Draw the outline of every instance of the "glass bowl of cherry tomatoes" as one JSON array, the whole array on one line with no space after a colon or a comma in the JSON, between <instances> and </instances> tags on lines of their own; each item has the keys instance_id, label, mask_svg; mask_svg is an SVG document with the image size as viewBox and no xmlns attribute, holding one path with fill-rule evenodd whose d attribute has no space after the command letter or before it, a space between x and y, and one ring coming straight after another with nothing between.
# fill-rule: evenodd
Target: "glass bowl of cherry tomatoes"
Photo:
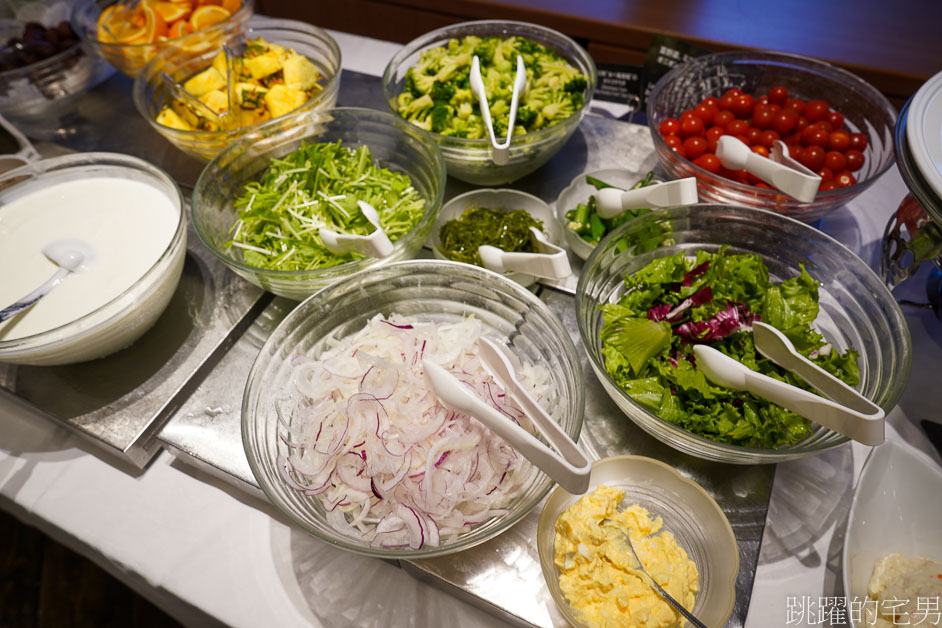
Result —
<instances>
[{"instance_id":1,"label":"glass bowl of cherry tomatoes","mask_svg":"<svg viewBox=\"0 0 942 628\"><path fill-rule=\"evenodd\" d=\"M696 176L701 201L766 208L805 221L814 221L845 204L862 192L894 163L893 135L897 113L887 99L872 86L851 73L824 62L802 56L783 53L744 51L712 54L693 58L676 66L658 81L647 99L647 117L658 159L672 178ZM752 151L767 157L775 140L784 142L791 156L822 177L815 200L803 203L742 170L726 170L715 153L718 137L729 134L748 144Z\"/></svg>"}]
</instances>

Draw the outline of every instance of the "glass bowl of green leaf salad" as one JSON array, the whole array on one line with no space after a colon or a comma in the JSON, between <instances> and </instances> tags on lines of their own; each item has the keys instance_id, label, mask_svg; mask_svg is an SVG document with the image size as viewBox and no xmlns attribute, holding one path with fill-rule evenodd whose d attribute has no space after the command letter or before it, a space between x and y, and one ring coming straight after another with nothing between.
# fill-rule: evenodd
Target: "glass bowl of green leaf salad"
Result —
<instances>
[{"instance_id":1,"label":"glass bowl of green leaf salad","mask_svg":"<svg viewBox=\"0 0 942 628\"><path fill-rule=\"evenodd\" d=\"M395 116L376 110L349 107L297 113L290 126L272 121L229 145L208 164L195 185L191 207L192 222L199 239L236 274L275 294L299 301L348 274L416 256L431 231L442 201L446 168L437 144L427 134ZM391 251L383 257L331 250L325 242L323 229L338 235L370 236L377 228L359 206L364 201L376 211L379 225L391 242Z\"/></svg>"},{"instance_id":2,"label":"glass bowl of green leaf salad","mask_svg":"<svg viewBox=\"0 0 942 628\"><path fill-rule=\"evenodd\" d=\"M911 337L899 305L877 275L847 247L809 225L767 210L719 205L698 205L655 210L621 225L603 239L587 259L577 287L576 304L578 327L591 365L610 397L633 422L660 440L684 452L707 459L739 464L770 463L799 458L841 445L849 439L754 395L714 385L697 366L692 347L704 342L761 373L816 392L795 374L779 367L756 351L751 324L759 320L782 331L802 354L889 412L902 396L911 368Z\"/></svg>"},{"instance_id":3,"label":"glass bowl of green leaf salad","mask_svg":"<svg viewBox=\"0 0 942 628\"><path fill-rule=\"evenodd\" d=\"M511 182L541 167L563 146L578 126L594 94L597 68L588 53L571 39L557 31L533 24L510 21L486 20L456 24L432 31L410 42L390 60L383 75L383 93L390 110L416 126L432 133L442 150L450 176L476 185L497 185ZM520 98L507 164L497 166L492 159L490 139L480 113L479 105L469 85L469 73L473 57L478 56L497 141L502 142L506 135L518 54L526 66L527 84Z\"/></svg>"}]
</instances>

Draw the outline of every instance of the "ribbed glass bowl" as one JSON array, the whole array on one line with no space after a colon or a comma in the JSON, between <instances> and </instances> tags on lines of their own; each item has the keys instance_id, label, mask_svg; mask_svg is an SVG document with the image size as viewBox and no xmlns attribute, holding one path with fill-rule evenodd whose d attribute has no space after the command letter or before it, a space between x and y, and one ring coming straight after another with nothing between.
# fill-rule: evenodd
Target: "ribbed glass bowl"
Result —
<instances>
[{"instance_id":1,"label":"ribbed glass bowl","mask_svg":"<svg viewBox=\"0 0 942 628\"><path fill-rule=\"evenodd\" d=\"M897 302L879 277L847 247L824 233L804 223L770 211L721 205L699 205L658 210L621 225L601 242L586 262L577 287L576 302L578 329L592 367L606 391L625 414L648 433L680 451L706 459L739 464L771 463L803 457L835 447L849 440L845 436L818 425L806 440L776 450L741 447L717 442L693 434L649 411L623 391L606 372L599 335L603 322L599 305L618 301L625 290L624 278L656 259L683 251L716 251L724 244L730 244L729 254L748 253L759 255L768 267L770 278L776 283L799 275L801 263L819 284L819 314L813 326L839 351L851 347L859 351L860 392L889 412L901 398L909 378L912 356L909 328ZM647 252L632 255L638 245Z\"/></svg>"},{"instance_id":2,"label":"ribbed glass bowl","mask_svg":"<svg viewBox=\"0 0 942 628\"><path fill-rule=\"evenodd\" d=\"M288 453L277 409L278 402L292 394L292 360L301 354L318 358L330 345L330 338L342 338L361 330L378 312L388 316L395 313L424 320L454 323L472 315L483 323L486 336L505 342L522 361L543 365L550 373L552 397L546 407L574 441L578 438L583 423L584 395L582 372L576 349L566 329L542 301L514 282L495 273L469 265L441 260L410 260L351 275L313 295L288 315L263 346L249 374L242 405L242 434L244 448L255 478L270 501L294 522L313 535L336 546L359 553L387 558L422 558L457 552L492 538L518 521L542 500L554 483L542 472L535 473L522 492L508 505L506 514L495 517L479 525L471 526L451 544L414 550L371 548L367 542L342 535L327 522L325 510L316 497L306 497L280 480L275 459Z\"/></svg>"},{"instance_id":3,"label":"ribbed glass bowl","mask_svg":"<svg viewBox=\"0 0 942 628\"><path fill-rule=\"evenodd\" d=\"M81 0L77 5L72 15L72 26L75 31L96 53L124 74L134 78L151 59L164 50L175 48L193 52L210 49L217 49L226 39L239 32L245 30L253 14L254 0L243 0L240 9L225 19L208 27L181 37L152 43L125 44L104 42L98 39L97 32L98 19L102 12L110 6L116 4L116 0Z\"/></svg>"},{"instance_id":4,"label":"ribbed glass bowl","mask_svg":"<svg viewBox=\"0 0 942 628\"><path fill-rule=\"evenodd\" d=\"M595 64L590 55L572 39L554 30L530 23L498 20L482 20L451 25L427 33L405 45L389 62L382 78L383 96L392 114L397 115L397 98L402 91L406 73L415 65L424 50L446 45L451 38L460 39L469 35L502 37L519 36L535 41L556 52L587 78L587 89L582 107L564 121L538 131L514 137L511 141L508 164L498 166L491 159L490 139L467 139L431 133L440 146L446 162L449 176L477 185L497 185L512 182L538 169L558 152L576 129L588 108L595 89L597 72Z\"/></svg>"},{"instance_id":5,"label":"ribbed glass bowl","mask_svg":"<svg viewBox=\"0 0 942 628\"><path fill-rule=\"evenodd\" d=\"M706 626L724 626L731 614L736 600L736 584L740 563L738 544L726 515L716 502L699 484L683 476L672 467L658 460L634 455L619 455L600 459L593 463L588 493L603 485L622 489L626 494L619 508L639 504L653 516L661 516L664 530L671 533L697 567L699 588L692 611ZM538 552L543 575L550 593L560 611L571 625L581 627L586 625L569 603L559 584L559 572L555 564L556 520L582 496L570 494L558 486L550 495L542 508L537 531Z\"/></svg>"},{"instance_id":6,"label":"ribbed glass bowl","mask_svg":"<svg viewBox=\"0 0 942 628\"><path fill-rule=\"evenodd\" d=\"M255 17L246 29L235 32L213 47L203 47L197 52L173 48L162 51L147 64L135 80L133 91L134 102L139 112L160 134L185 153L207 162L231 142L271 122L279 121L287 128L300 119L294 113L329 109L335 105L339 93L341 70L341 51L335 40L323 29L295 20L277 20ZM291 49L307 58L319 69L323 89L294 111L274 119L249 126L213 131L177 129L158 123L156 119L163 106L172 100L171 94L162 77L165 73L180 84L210 65L224 42L237 55L243 54L247 42L258 38Z\"/></svg>"},{"instance_id":7,"label":"ribbed glass bowl","mask_svg":"<svg viewBox=\"0 0 942 628\"><path fill-rule=\"evenodd\" d=\"M846 204L866 189L892 165L894 159L893 136L896 117L896 110L878 90L852 73L824 62L798 55L763 51L717 53L693 58L676 66L658 80L647 99L647 118L658 160L671 178L697 177L700 201L765 208L805 221L814 221ZM845 116L844 128L865 134L868 140L864 166L854 173L857 184L830 191L819 191L814 201L805 204L779 191L743 184L709 172L673 151L657 130L665 118L677 118L684 110L691 109L708 96L720 97L727 89L737 87L758 97L778 85L786 87L791 97L805 100L822 99Z\"/></svg>"},{"instance_id":8,"label":"ribbed glass bowl","mask_svg":"<svg viewBox=\"0 0 942 628\"><path fill-rule=\"evenodd\" d=\"M429 135L391 114L370 109L337 108L325 111L301 112L289 120L275 120L247 134L221 152L203 171L196 184L191 205L191 218L197 235L212 252L236 273L266 290L291 299L302 300L330 283L355 272L414 257L418 253L434 226L444 193L445 167L439 150ZM235 203L247 183L259 180L273 160L294 151L303 142L335 142L339 140L347 147L368 146L374 159L387 169L407 174L426 204L424 215L412 231L395 241L391 255L381 259L364 257L339 265L307 271L273 270L258 268L245 263L238 247L225 247L239 215Z\"/></svg>"}]
</instances>

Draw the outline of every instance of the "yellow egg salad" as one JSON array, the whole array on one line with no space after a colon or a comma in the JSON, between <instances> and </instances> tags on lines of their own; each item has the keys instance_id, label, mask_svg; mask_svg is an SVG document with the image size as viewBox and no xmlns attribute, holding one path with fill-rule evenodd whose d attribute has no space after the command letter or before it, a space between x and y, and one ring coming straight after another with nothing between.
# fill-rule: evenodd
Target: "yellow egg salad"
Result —
<instances>
[{"instance_id":1,"label":"yellow egg salad","mask_svg":"<svg viewBox=\"0 0 942 628\"><path fill-rule=\"evenodd\" d=\"M623 534L628 534L644 566L653 579L673 597L690 610L694 608L695 594L699 591L697 567L670 531L661 531L663 520L636 504L622 510L617 509L626 494L622 489L600 486L567 509L557 520L555 527L555 564L559 572L559 584L576 615L586 624L593 627L622 627L667 628L681 625L682 617L667 604L638 574L637 567Z\"/></svg>"},{"instance_id":2,"label":"yellow egg salad","mask_svg":"<svg viewBox=\"0 0 942 628\"><path fill-rule=\"evenodd\" d=\"M188 98L176 98L162 107L156 119L159 124L182 130L216 131L220 128L240 128L281 116L301 106L321 90L319 70L311 61L299 53L259 38L248 43L243 56L231 58L231 64L223 50L214 57L211 66L190 77L182 85L184 91L199 103L187 102Z\"/></svg>"}]
</instances>

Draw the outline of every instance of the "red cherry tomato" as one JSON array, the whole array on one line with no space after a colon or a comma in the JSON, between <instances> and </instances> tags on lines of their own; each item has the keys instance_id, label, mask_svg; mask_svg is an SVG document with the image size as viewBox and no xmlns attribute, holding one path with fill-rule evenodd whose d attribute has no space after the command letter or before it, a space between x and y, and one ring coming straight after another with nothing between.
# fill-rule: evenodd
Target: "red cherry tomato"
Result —
<instances>
[{"instance_id":1,"label":"red cherry tomato","mask_svg":"<svg viewBox=\"0 0 942 628\"><path fill-rule=\"evenodd\" d=\"M848 187L856 183L856 179L851 172L844 170L846 171L839 172L835 174L834 181L841 187Z\"/></svg>"},{"instance_id":2,"label":"red cherry tomato","mask_svg":"<svg viewBox=\"0 0 942 628\"><path fill-rule=\"evenodd\" d=\"M664 136L664 141L670 148L676 151L679 149L683 149L683 140L679 136L675 135Z\"/></svg>"},{"instance_id":3,"label":"red cherry tomato","mask_svg":"<svg viewBox=\"0 0 942 628\"><path fill-rule=\"evenodd\" d=\"M694 160L708 151L708 142L703 136L692 136L685 139L683 145L684 151L688 159Z\"/></svg>"},{"instance_id":4,"label":"red cherry tomato","mask_svg":"<svg viewBox=\"0 0 942 628\"><path fill-rule=\"evenodd\" d=\"M739 96L743 94L743 91L739 88L731 88L724 92L723 96L730 96L735 97Z\"/></svg>"},{"instance_id":5,"label":"red cherry tomato","mask_svg":"<svg viewBox=\"0 0 942 628\"><path fill-rule=\"evenodd\" d=\"M742 119L748 118L752 116L754 108L754 100L752 96L748 94L742 94L736 97L731 108L735 116Z\"/></svg>"},{"instance_id":6,"label":"red cherry tomato","mask_svg":"<svg viewBox=\"0 0 942 628\"><path fill-rule=\"evenodd\" d=\"M735 119L734 114L730 111L721 109L715 113L713 121L713 125L719 126L725 128L729 123Z\"/></svg>"},{"instance_id":7,"label":"red cherry tomato","mask_svg":"<svg viewBox=\"0 0 942 628\"><path fill-rule=\"evenodd\" d=\"M759 144L755 144L750 147L751 151L764 157L769 157L769 151L767 147L763 145Z\"/></svg>"},{"instance_id":8,"label":"red cherry tomato","mask_svg":"<svg viewBox=\"0 0 942 628\"><path fill-rule=\"evenodd\" d=\"M829 105L823 100L813 100L806 103L804 114L807 119L812 123L813 123L826 119L829 109Z\"/></svg>"},{"instance_id":9,"label":"red cherry tomato","mask_svg":"<svg viewBox=\"0 0 942 628\"><path fill-rule=\"evenodd\" d=\"M732 111L735 102L738 97L738 95L727 92L719 98L719 108L722 110Z\"/></svg>"},{"instance_id":10,"label":"red cherry tomato","mask_svg":"<svg viewBox=\"0 0 942 628\"><path fill-rule=\"evenodd\" d=\"M768 92L768 102L784 106L788 98L788 90L782 86L775 86Z\"/></svg>"},{"instance_id":11,"label":"red cherry tomato","mask_svg":"<svg viewBox=\"0 0 942 628\"><path fill-rule=\"evenodd\" d=\"M757 128L762 129L766 129L772 127L776 114L768 105L763 106L756 106L753 112L752 119L752 125Z\"/></svg>"},{"instance_id":12,"label":"red cherry tomato","mask_svg":"<svg viewBox=\"0 0 942 628\"><path fill-rule=\"evenodd\" d=\"M843 152L836 151L828 151L825 155L825 166L836 172L842 171L846 169L846 158Z\"/></svg>"},{"instance_id":13,"label":"red cherry tomato","mask_svg":"<svg viewBox=\"0 0 942 628\"><path fill-rule=\"evenodd\" d=\"M865 159L864 155L860 150L850 149L845 153L846 161L846 168L850 171L858 171L864 164Z\"/></svg>"},{"instance_id":14,"label":"red cherry tomato","mask_svg":"<svg viewBox=\"0 0 942 628\"><path fill-rule=\"evenodd\" d=\"M693 160L693 163L707 171L716 174L718 173L721 167L721 163L718 157L713 154L706 153Z\"/></svg>"},{"instance_id":15,"label":"red cherry tomato","mask_svg":"<svg viewBox=\"0 0 942 628\"><path fill-rule=\"evenodd\" d=\"M747 136L745 135L735 135L734 137L748 146L752 143L751 142Z\"/></svg>"},{"instance_id":16,"label":"red cherry tomato","mask_svg":"<svg viewBox=\"0 0 942 628\"><path fill-rule=\"evenodd\" d=\"M769 103L768 96L761 96L763 97L756 98L754 102L754 106L757 108L760 106L767 106Z\"/></svg>"},{"instance_id":17,"label":"red cherry tomato","mask_svg":"<svg viewBox=\"0 0 942 628\"><path fill-rule=\"evenodd\" d=\"M749 124L746 120L735 119L728 123L725 130L727 134L734 135L745 135L749 128Z\"/></svg>"},{"instance_id":18,"label":"red cherry tomato","mask_svg":"<svg viewBox=\"0 0 942 628\"><path fill-rule=\"evenodd\" d=\"M850 138L850 149L858 150L862 152L865 150L868 144L868 140L866 135L862 133L851 133Z\"/></svg>"},{"instance_id":19,"label":"red cherry tomato","mask_svg":"<svg viewBox=\"0 0 942 628\"><path fill-rule=\"evenodd\" d=\"M751 127L747 129L745 134L749 141L749 145L759 144L762 136L763 131L755 127Z\"/></svg>"},{"instance_id":20,"label":"red cherry tomato","mask_svg":"<svg viewBox=\"0 0 942 628\"><path fill-rule=\"evenodd\" d=\"M819 127L813 125L806 128L801 135L802 143L806 146L812 146L825 147L828 145L829 137L829 133Z\"/></svg>"},{"instance_id":21,"label":"red cherry tomato","mask_svg":"<svg viewBox=\"0 0 942 628\"><path fill-rule=\"evenodd\" d=\"M687 117L682 119L680 123L680 130L679 135L684 138L697 135L702 136L705 130L703 120L693 114Z\"/></svg>"},{"instance_id":22,"label":"red cherry tomato","mask_svg":"<svg viewBox=\"0 0 942 628\"><path fill-rule=\"evenodd\" d=\"M826 152L822 147L815 145L811 145L805 147L801 153L800 162L801 163L813 171L818 170L826 164L824 164Z\"/></svg>"},{"instance_id":23,"label":"red cherry tomato","mask_svg":"<svg viewBox=\"0 0 942 628\"><path fill-rule=\"evenodd\" d=\"M682 122L687 118L696 116L693 109L688 109L686 110L685 110L680 114L679 119Z\"/></svg>"},{"instance_id":24,"label":"red cherry tomato","mask_svg":"<svg viewBox=\"0 0 942 628\"><path fill-rule=\"evenodd\" d=\"M705 137L709 140L716 140L720 137L725 134L725 130L723 127L714 125L707 129L705 133Z\"/></svg>"},{"instance_id":25,"label":"red cherry tomato","mask_svg":"<svg viewBox=\"0 0 942 628\"><path fill-rule=\"evenodd\" d=\"M784 109L789 109L794 111L798 116L803 116L806 104L803 100L797 99L789 98L783 106Z\"/></svg>"},{"instance_id":26,"label":"red cherry tomato","mask_svg":"<svg viewBox=\"0 0 942 628\"><path fill-rule=\"evenodd\" d=\"M841 186L833 179L828 181L822 182L819 187L819 191L830 191L838 189Z\"/></svg>"},{"instance_id":27,"label":"red cherry tomato","mask_svg":"<svg viewBox=\"0 0 942 628\"><path fill-rule=\"evenodd\" d=\"M830 133L828 144L828 148L833 151L840 151L842 152L848 150L850 143L850 134L843 130L837 130Z\"/></svg>"},{"instance_id":28,"label":"red cherry tomato","mask_svg":"<svg viewBox=\"0 0 942 628\"><path fill-rule=\"evenodd\" d=\"M780 134L783 135L790 133L795 128L798 123L799 117L794 111L783 109L775 114L772 124L772 128Z\"/></svg>"},{"instance_id":29,"label":"red cherry tomato","mask_svg":"<svg viewBox=\"0 0 942 628\"><path fill-rule=\"evenodd\" d=\"M713 97L708 97L704 99L699 104L709 106L715 109L719 109L719 98Z\"/></svg>"},{"instance_id":30,"label":"red cherry tomato","mask_svg":"<svg viewBox=\"0 0 942 628\"><path fill-rule=\"evenodd\" d=\"M758 142L767 148L771 148L774 142L781 139L781 138L778 132L772 129L768 129L763 131Z\"/></svg>"},{"instance_id":31,"label":"red cherry tomato","mask_svg":"<svg viewBox=\"0 0 942 628\"><path fill-rule=\"evenodd\" d=\"M826 120L820 120L813 125L824 130L830 134L834 129L832 125Z\"/></svg>"},{"instance_id":32,"label":"red cherry tomato","mask_svg":"<svg viewBox=\"0 0 942 628\"><path fill-rule=\"evenodd\" d=\"M674 118L667 118L660 123L659 130L662 136L675 135L679 133L680 129L680 121Z\"/></svg>"},{"instance_id":33,"label":"red cherry tomato","mask_svg":"<svg viewBox=\"0 0 942 628\"><path fill-rule=\"evenodd\" d=\"M822 183L832 181L834 177L834 171L829 168L830 167L825 166L818 170L816 174L821 177Z\"/></svg>"},{"instance_id":34,"label":"red cherry tomato","mask_svg":"<svg viewBox=\"0 0 942 628\"><path fill-rule=\"evenodd\" d=\"M712 124L715 113L715 109L707 105L699 104L693 111L694 114L702 120L705 126Z\"/></svg>"},{"instance_id":35,"label":"red cherry tomato","mask_svg":"<svg viewBox=\"0 0 942 628\"><path fill-rule=\"evenodd\" d=\"M828 121L832 126L835 130L842 128L844 121L844 115L837 111L829 111L827 118Z\"/></svg>"}]
</instances>

